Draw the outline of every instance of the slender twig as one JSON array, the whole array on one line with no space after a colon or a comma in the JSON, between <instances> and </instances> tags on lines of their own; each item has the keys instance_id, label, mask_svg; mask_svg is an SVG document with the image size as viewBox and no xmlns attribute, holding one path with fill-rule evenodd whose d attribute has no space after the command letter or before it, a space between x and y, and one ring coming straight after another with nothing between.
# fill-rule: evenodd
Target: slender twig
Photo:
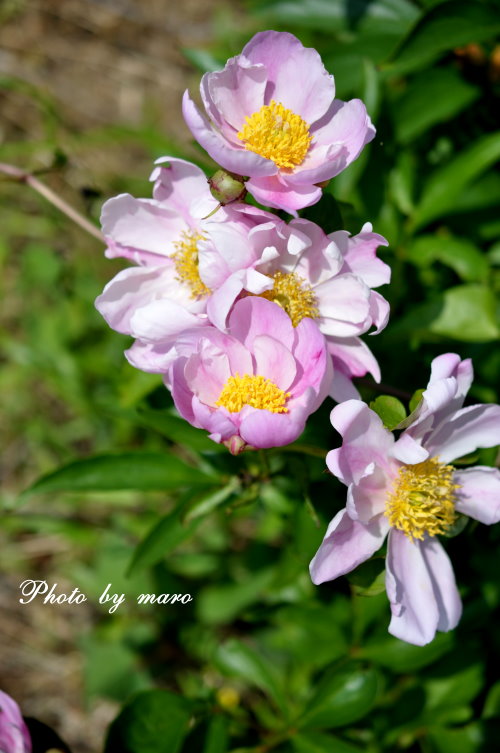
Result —
<instances>
[{"instance_id":1,"label":"slender twig","mask_svg":"<svg viewBox=\"0 0 500 753\"><path fill-rule=\"evenodd\" d=\"M0 163L0 172L9 178L28 185L36 191L54 206L82 228L99 240L104 243L104 238L99 229L64 200L32 174L12 165L4 163Z\"/></svg>"},{"instance_id":2,"label":"slender twig","mask_svg":"<svg viewBox=\"0 0 500 753\"><path fill-rule=\"evenodd\" d=\"M412 396L412 393L394 387L383 383L377 383L368 378L356 378L356 384L366 387L378 392L395 396L404 400L410 400Z\"/></svg>"}]
</instances>

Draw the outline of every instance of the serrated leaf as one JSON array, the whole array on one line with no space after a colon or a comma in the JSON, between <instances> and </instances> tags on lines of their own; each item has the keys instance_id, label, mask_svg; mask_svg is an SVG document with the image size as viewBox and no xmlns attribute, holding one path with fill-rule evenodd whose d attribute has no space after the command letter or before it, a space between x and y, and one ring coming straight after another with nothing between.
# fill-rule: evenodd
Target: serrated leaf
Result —
<instances>
[{"instance_id":1,"label":"serrated leaf","mask_svg":"<svg viewBox=\"0 0 500 753\"><path fill-rule=\"evenodd\" d=\"M378 688L378 680L374 669L364 669L354 663L349 666L331 670L324 675L317 685L315 693L297 724L298 728L333 728L347 725L364 717L371 709L376 699Z\"/></svg>"},{"instance_id":2,"label":"serrated leaf","mask_svg":"<svg viewBox=\"0 0 500 753\"><path fill-rule=\"evenodd\" d=\"M104 753L177 753L188 731L192 710L191 704L185 699L173 693L163 690L151 690L139 694L126 704L110 727L104 749Z\"/></svg>"},{"instance_id":3,"label":"serrated leaf","mask_svg":"<svg viewBox=\"0 0 500 753\"><path fill-rule=\"evenodd\" d=\"M382 395L371 401L369 407L380 417L384 425L388 430L392 430L406 418L406 409L400 400L392 396Z\"/></svg>"},{"instance_id":4,"label":"serrated leaf","mask_svg":"<svg viewBox=\"0 0 500 753\"><path fill-rule=\"evenodd\" d=\"M124 490L166 490L189 486L199 487L217 484L217 477L206 474L199 469L189 465L172 454L128 452L114 455L100 455L73 462L37 480L24 494L56 492L57 491L101 491Z\"/></svg>"}]
</instances>

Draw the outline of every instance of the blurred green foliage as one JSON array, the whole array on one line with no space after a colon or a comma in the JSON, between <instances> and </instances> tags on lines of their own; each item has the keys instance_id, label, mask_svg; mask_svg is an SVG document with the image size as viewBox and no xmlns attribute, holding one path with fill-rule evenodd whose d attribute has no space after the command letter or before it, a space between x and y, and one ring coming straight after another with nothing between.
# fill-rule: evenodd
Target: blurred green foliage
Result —
<instances>
[{"instance_id":1,"label":"blurred green foliage","mask_svg":"<svg viewBox=\"0 0 500 753\"><path fill-rule=\"evenodd\" d=\"M101 260L101 249L23 187L4 183L0 188L7 207L0 244L0 288L6 309L0 389L6 395L3 463L7 471L0 564L10 572L30 571L20 546L25 536L49 533L68 541L70 553L53 557L52 568L64 566L66 575L96 601L108 582L128 600L114 615L101 608L91 631L82 635L87 698L107 697L126 703L104 743L106 753L349 753L405 750L426 753L495 753L500 731L500 642L495 625L500 605L499 560L500 531L469 523L462 535L447 541L466 609L459 628L420 649L388 636L389 608L383 588L383 560L376 558L348 578L314 588L307 568L331 517L344 505L345 489L325 472L325 453L339 442L328 421L329 404L313 416L302 438L286 449L233 457L177 417L168 394L156 377L135 372L121 356L128 340L109 331L92 306L94 299L121 263ZM500 339L500 173L500 134L494 108L500 80L499 48L500 8L498 2L450 0L247 0L244 23L221 23L220 38L211 48L185 50L186 58L201 71L217 69L259 29L291 30L307 45L316 47L335 78L338 98L362 97L377 127L377 136L354 164L330 183L320 204L302 213L331 230L343 227L356 234L367 220L391 242L381 253L394 270L392 284L383 291L393 308L389 327L369 343L381 363L385 390L399 397L378 396L371 380L362 380L361 391L390 428L398 426L417 405L432 357L449 349L473 358L477 377L471 394L477 401L499 400ZM130 174L126 150L135 145L147 159L180 152L152 123L72 133L62 127L56 105L45 94L13 78L1 83L31 99L40 112L40 138L4 144L3 159L26 163L49 152L60 175L66 176L74 156L91 144L122 149L122 170L95 190L73 197L96 219L101 199L124 190L148 196L147 174ZM190 604L139 606L134 598L140 593L192 593ZM496 451L480 451L479 463L494 465Z\"/></svg>"}]
</instances>

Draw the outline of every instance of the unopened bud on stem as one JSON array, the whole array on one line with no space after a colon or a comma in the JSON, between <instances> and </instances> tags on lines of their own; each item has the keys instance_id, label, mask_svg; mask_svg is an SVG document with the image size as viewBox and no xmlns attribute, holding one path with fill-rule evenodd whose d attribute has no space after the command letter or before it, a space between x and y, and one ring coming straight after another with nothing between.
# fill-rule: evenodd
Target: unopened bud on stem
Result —
<instances>
[{"instance_id":1,"label":"unopened bud on stem","mask_svg":"<svg viewBox=\"0 0 500 753\"><path fill-rule=\"evenodd\" d=\"M222 206L229 204L236 201L241 201L245 198L247 191L245 187L244 179L242 176L231 173L220 168L213 176L208 179L210 190L215 199L219 201Z\"/></svg>"}]
</instances>

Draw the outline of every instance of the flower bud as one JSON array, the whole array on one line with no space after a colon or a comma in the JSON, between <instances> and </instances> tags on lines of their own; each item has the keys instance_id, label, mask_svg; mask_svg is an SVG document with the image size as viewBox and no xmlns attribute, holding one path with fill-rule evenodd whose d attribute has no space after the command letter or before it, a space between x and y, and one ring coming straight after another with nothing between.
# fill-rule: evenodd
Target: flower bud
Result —
<instances>
[{"instance_id":1,"label":"flower bud","mask_svg":"<svg viewBox=\"0 0 500 753\"><path fill-rule=\"evenodd\" d=\"M219 201L222 206L229 204L236 201L241 201L245 198L247 191L245 187L244 180L242 176L234 174L220 168L213 176L208 179L210 190L215 199Z\"/></svg>"}]
</instances>

